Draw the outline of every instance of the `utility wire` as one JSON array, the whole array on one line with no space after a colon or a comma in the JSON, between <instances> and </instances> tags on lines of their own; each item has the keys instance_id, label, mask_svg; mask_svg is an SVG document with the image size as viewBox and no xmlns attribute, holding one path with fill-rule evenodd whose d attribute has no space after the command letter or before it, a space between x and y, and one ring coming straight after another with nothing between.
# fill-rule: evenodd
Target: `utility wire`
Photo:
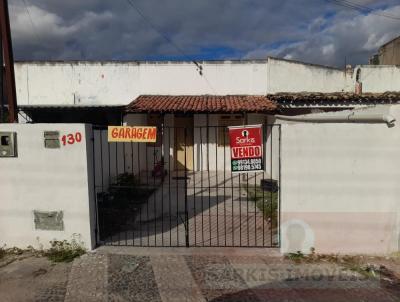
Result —
<instances>
[{"instance_id":1,"label":"utility wire","mask_svg":"<svg viewBox=\"0 0 400 302\"><path fill-rule=\"evenodd\" d=\"M211 89L214 93L216 93L214 88L211 85L204 74L203 73L203 67L197 62L184 52L182 48L181 48L171 39L158 27L135 5L134 0L126 0L126 1L137 13L147 24L149 26L156 32L165 40L170 44L181 54L189 61L193 63L198 69L199 74L203 77L207 84Z\"/></svg>"},{"instance_id":2,"label":"utility wire","mask_svg":"<svg viewBox=\"0 0 400 302\"><path fill-rule=\"evenodd\" d=\"M180 53L188 60L195 64L198 68L202 69L198 62L192 59L177 45L159 28L147 17L144 14L134 3L133 0L126 0L127 2L137 13L148 25L162 37L170 44Z\"/></svg>"},{"instance_id":3,"label":"utility wire","mask_svg":"<svg viewBox=\"0 0 400 302\"><path fill-rule=\"evenodd\" d=\"M37 29L34 23L29 10L28 8L28 4L27 4L26 0L21 0L24 6L28 16L31 24L32 26L33 31L38 43L40 44L40 40L38 35L37 34Z\"/></svg>"},{"instance_id":4,"label":"utility wire","mask_svg":"<svg viewBox=\"0 0 400 302\"><path fill-rule=\"evenodd\" d=\"M370 14L379 16L398 21L400 21L400 17L385 13L377 12L375 10L363 5L362 5L345 0L325 0L327 1L343 7L349 8L361 12L366 12Z\"/></svg>"}]
</instances>

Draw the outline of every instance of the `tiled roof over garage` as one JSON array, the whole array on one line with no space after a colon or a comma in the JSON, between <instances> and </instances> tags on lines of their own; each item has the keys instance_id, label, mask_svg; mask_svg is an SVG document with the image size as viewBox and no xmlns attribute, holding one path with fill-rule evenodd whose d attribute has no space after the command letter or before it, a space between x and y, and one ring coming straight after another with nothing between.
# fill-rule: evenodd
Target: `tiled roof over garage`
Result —
<instances>
[{"instance_id":1,"label":"tiled roof over garage","mask_svg":"<svg viewBox=\"0 0 400 302\"><path fill-rule=\"evenodd\" d=\"M212 95L195 95L191 96L187 95L141 95L126 107L126 112L165 112L200 112L204 113L209 112L228 112L232 113L245 112L274 112L277 108L276 104L268 99L264 96L244 95L228 95L224 96Z\"/></svg>"}]
</instances>

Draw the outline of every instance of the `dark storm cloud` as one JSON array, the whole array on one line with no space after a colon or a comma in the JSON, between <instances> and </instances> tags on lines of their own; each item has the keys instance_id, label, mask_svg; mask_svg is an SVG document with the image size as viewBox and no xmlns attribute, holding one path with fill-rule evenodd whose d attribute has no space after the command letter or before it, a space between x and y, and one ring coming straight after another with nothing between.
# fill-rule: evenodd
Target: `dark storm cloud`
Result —
<instances>
[{"instance_id":1,"label":"dark storm cloud","mask_svg":"<svg viewBox=\"0 0 400 302\"><path fill-rule=\"evenodd\" d=\"M400 22L372 15L365 15L330 4L324 0L282 0L278 1L254 0L171 0L167 1L153 0L131 0L139 9L170 39L191 58L264 58L269 55L274 55L301 60L332 65L342 65L345 56L353 63L365 62L370 54L382 43L400 33ZM96 0L73 0L65 1L43 0L26 0L27 9L23 0L10 0L10 13L12 32L16 59L73 59L104 60L117 59L126 60L151 58L156 59L170 58L188 59L152 29L125 0L104 1ZM359 2L400 17L400 6L396 7L393 1L369 1Z\"/></svg>"}]
</instances>

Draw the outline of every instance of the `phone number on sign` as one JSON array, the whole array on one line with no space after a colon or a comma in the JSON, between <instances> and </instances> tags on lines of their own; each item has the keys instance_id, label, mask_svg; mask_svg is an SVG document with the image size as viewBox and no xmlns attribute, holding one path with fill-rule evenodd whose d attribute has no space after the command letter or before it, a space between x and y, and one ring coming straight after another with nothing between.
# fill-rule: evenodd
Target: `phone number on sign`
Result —
<instances>
[{"instance_id":1,"label":"phone number on sign","mask_svg":"<svg viewBox=\"0 0 400 302\"><path fill-rule=\"evenodd\" d=\"M253 164L249 165L240 165L236 166L236 170L235 168L232 170L237 171L245 171L258 170L262 170L262 168L261 164Z\"/></svg>"},{"instance_id":2,"label":"phone number on sign","mask_svg":"<svg viewBox=\"0 0 400 302\"><path fill-rule=\"evenodd\" d=\"M242 165L251 164L261 164L262 160L261 158L255 158L253 159L246 159L236 160L237 163Z\"/></svg>"},{"instance_id":3,"label":"phone number on sign","mask_svg":"<svg viewBox=\"0 0 400 302\"><path fill-rule=\"evenodd\" d=\"M262 159L258 158L259 159L248 159L236 160L232 161L232 167L233 171L247 171L258 170L262 170Z\"/></svg>"}]
</instances>

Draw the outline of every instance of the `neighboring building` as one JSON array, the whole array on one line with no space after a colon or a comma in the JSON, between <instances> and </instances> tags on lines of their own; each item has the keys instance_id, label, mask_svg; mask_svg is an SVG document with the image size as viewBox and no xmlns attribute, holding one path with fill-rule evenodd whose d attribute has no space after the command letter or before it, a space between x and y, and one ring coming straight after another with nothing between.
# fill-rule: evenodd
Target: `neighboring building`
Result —
<instances>
[{"instance_id":1,"label":"neighboring building","mask_svg":"<svg viewBox=\"0 0 400 302\"><path fill-rule=\"evenodd\" d=\"M378 54L373 55L370 59L369 63L372 65L400 65L400 36L399 36L394 39L386 43L379 48L378 53Z\"/></svg>"}]
</instances>

